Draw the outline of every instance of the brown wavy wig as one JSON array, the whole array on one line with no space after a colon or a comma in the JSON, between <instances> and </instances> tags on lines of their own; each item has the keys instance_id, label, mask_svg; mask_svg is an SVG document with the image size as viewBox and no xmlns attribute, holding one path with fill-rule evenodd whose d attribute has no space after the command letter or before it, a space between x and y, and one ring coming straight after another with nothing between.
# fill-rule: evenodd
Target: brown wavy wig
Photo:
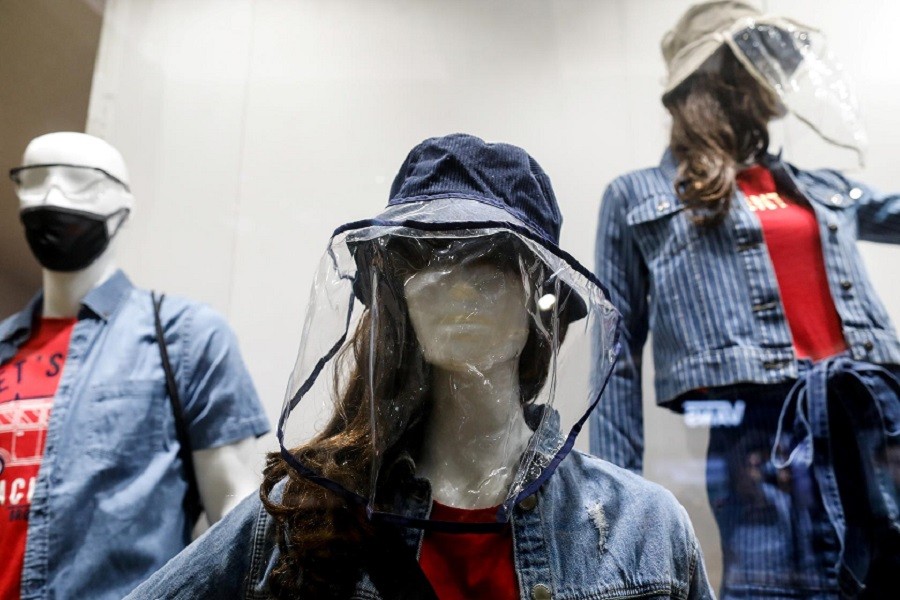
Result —
<instances>
[{"instance_id":1,"label":"brown wavy wig","mask_svg":"<svg viewBox=\"0 0 900 600\"><path fill-rule=\"evenodd\" d=\"M388 244L382 247L375 240L365 249L367 266L391 277L379 277L376 294L364 289L355 290L367 304L377 297L378 319L373 318L371 307L365 310L350 340L339 354L334 371L333 390L339 390L333 414L327 426L310 441L292 450L292 454L314 471L353 490L369 490L374 460L369 391L378 399L389 399L389 406L404 407L402 413L374 410L375 426L381 439L378 445L387 449L379 464L389 465L405 452L415 458L421 445L424 428L431 409L430 372L410 323L396 260L404 254ZM276 598L346 598L351 595L369 554L380 551L375 545L374 527L367 519L363 507L302 477L287 464L279 452L269 453L259 497L275 522L280 555L269 579L269 592ZM521 402L531 402L545 383L552 355L551 343L533 327L519 360ZM281 501L270 499L274 485L287 479ZM558 337L561 343L568 325L560 320ZM372 359L380 366L372 375L368 367ZM374 346L379 355L370 356Z\"/></svg>"},{"instance_id":2,"label":"brown wavy wig","mask_svg":"<svg viewBox=\"0 0 900 600\"><path fill-rule=\"evenodd\" d=\"M670 147L678 163L678 172L674 187L678 196L693 213L694 223L710 226L718 224L728 212L731 198L735 190L735 178L742 165L759 161L768 149L769 141L768 122L781 112L778 97L762 86L738 60L728 46L723 46L699 69L672 91L663 96L662 100L672 117Z\"/></svg>"}]
</instances>

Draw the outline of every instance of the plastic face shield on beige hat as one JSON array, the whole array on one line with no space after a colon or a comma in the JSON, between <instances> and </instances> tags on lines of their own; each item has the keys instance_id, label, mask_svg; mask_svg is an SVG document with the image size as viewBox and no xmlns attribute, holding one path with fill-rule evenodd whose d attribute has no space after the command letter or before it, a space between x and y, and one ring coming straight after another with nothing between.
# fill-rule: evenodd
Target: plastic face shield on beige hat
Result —
<instances>
[{"instance_id":1,"label":"plastic face shield on beige hat","mask_svg":"<svg viewBox=\"0 0 900 600\"><path fill-rule=\"evenodd\" d=\"M850 80L828 48L826 38L820 31L785 17L763 14L750 4L730 0L693 5L663 38L662 51L667 67L667 80L664 94L668 94L699 70L716 71L718 62L711 59L720 48L727 46L746 69L766 89L776 94L786 111L811 128L828 143L854 151L861 166L868 140L860 117L858 103Z\"/></svg>"}]
</instances>

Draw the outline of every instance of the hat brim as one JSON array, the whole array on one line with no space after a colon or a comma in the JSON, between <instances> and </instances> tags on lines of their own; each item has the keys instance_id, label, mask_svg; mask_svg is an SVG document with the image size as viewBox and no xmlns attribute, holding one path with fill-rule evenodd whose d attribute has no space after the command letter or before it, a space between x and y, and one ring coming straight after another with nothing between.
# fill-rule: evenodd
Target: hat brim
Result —
<instances>
[{"instance_id":1,"label":"hat brim","mask_svg":"<svg viewBox=\"0 0 900 600\"><path fill-rule=\"evenodd\" d=\"M388 228L405 229L404 237L415 237L416 232L422 235L437 234L446 238L460 238L492 235L507 232L531 243L525 245L534 256L545 263L554 272L559 268L550 263L550 256L565 263L568 268L595 283L605 298L607 293L586 268L551 241L536 233L532 227L504 210L480 199L455 196L449 196L436 200L432 198L427 202L407 202L390 206L373 219L350 224L358 233L348 238L347 243L356 261L357 271L353 285L355 294L367 306L371 295L368 289L372 271L374 254L371 243L376 237L384 236L361 233L365 230ZM560 278L558 302L561 308L560 315L570 323L585 317L588 311L585 302L569 283ZM542 250L537 250L535 244Z\"/></svg>"}]
</instances>

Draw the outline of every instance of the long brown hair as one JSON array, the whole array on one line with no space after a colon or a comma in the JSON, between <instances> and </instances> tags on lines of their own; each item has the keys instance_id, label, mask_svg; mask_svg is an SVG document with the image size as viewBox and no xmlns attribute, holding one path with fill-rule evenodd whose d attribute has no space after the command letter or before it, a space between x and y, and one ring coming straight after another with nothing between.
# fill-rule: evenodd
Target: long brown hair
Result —
<instances>
[{"instance_id":1,"label":"long brown hair","mask_svg":"<svg viewBox=\"0 0 900 600\"><path fill-rule=\"evenodd\" d=\"M365 309L351 338L338 355L333 373L333 390L339 390L334 411L328 425L310 441L290 451L301 462L329 480L341 482L345 488L368 492L374 459L369 393L405 410L400 414L375 414L381 447L386 448L381 464L389 465L405 451L415 457L421 444L425 423L431 410L430 371L410 323L402 287L395 277L380 277L376 295L363 291L367 299L378 298L378 318L373 318L371 309ZM350 596L359 576L367 553L379 551L371 547L374 531L361 506L302 477L289 466L279 452L269 453L259 497L274 520L280 554L269 579L269 592L276 597L345 598ZM552 353L551 345L533 324L519 360L521 402L531 402L546 382ZM391 252L376 249L371 259L378 268L390 273ZM280 502L270 499L273 488L282 479L287 479ZM558 340L563 340L568 325L560 318ZM369 366L372 359L379 365L372 381ZM371 357L372 338L379 355Z\"/></svg>"},{"instance_id":2,"label":"long brown hair","mask_svg":"<svg viewBox=\"0 0 900 600\"><path fill-rule=\"evenodd\" d=\"M709 70L699 69L672 91L662 97L663 103L672 116L670 147L679 165L675 186L678 196L693 213L694 222L701 225L716 225L727 215L735 188L735 177L743 163L759 161L769 146L768 122L779 113L779 102L775 94L763 87L738 60L728 46L724 46L708 60L718 62L719 68Z\"/></svg>"}]
</instances>

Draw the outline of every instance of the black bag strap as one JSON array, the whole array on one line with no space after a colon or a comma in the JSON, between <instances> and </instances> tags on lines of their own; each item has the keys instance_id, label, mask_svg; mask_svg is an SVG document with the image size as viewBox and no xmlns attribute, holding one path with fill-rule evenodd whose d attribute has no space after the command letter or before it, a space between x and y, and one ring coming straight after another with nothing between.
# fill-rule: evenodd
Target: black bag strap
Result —
<instances>
[{"instance_id":1,"label":"black bag strap","mask_svg":"<svg viewBox=\"0 0 900 600\"><path fill-rule=\"evenodd\" d=\"M179 449L178 454L183 463L188 484L188 490L183 503L186 512L192 522L196 521L202 511L202 506L199 495L188 429L181 400L166 346L160 315L161 308L165 295L156 296L155 292L151 292L151 298L153 302L156 336L166 380L166 385L174 417L176 433L179 443Z\"/></svg>"}]
</instances>

